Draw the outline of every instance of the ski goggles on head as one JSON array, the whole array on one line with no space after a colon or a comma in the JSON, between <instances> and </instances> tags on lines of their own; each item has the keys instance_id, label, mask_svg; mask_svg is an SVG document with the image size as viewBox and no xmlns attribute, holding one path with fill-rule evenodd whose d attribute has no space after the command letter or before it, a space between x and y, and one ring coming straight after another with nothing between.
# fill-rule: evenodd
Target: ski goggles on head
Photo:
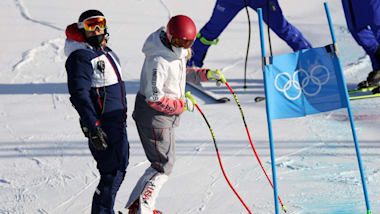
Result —
<instances>
[{"instance_id":1,"label":"ski goggles on head","mask_svg":"<svg viewBox=\"0 0 380 214\"><path fill-rule=\"evenodd\" d=\"M80 29L84 29L87 31L95 31L98 26L99 30L104 30L108 27L106 25L106 21L105 17L101 16L96 16L94 17L90 17L86 19L82 22L79 22L78 24L78 28Z\"/></svg>"},{"instance_id":2,"label":"ski goggles on head","mask_svg":"<svg viewBox=\"0 0 380 214\"><path fill-rule=\"evenodd\" d=\"M194 41L195 40L187 40L179 38L177 38L173 37L171 40L171 44L176 47L181 47L186 48L186 49L191 47Z\"/></svg>"}]
</instances>

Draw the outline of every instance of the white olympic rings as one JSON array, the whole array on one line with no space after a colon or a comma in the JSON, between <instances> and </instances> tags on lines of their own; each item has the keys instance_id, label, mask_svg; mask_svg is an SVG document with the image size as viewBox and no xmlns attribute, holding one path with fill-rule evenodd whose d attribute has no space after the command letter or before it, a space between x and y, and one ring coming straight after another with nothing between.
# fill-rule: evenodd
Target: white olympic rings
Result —
<instances>
[{"instance_id":1,"label":"white olympic rings","mask_svg":"<svg viewBox=\"0 0 380 214\"><path fill-rule=\"evenodd\" d=\"M318 65L316 66L315 66L311 69L310 74L303 69L301 68L295 71L292 77L289 73L284 72L277 74L274 81L275 87L278 91L283 92L286 98L290 100L295 100L299 98L301 96L302 92L307 96L314 96L318 94L321 90L323 85L324 85L328 82L330 78L330 74L326 66ZM319 68L326 72L326 79L322 81L317 77L313 73ZM285 76L289 79L288 80L283 87L279 87L278 80L280 76ZM311 82L318 87L314 92L310 92L305 89L310 83ZM298 90L297 94L294 96L289 96L288 91L292 86L297 90ZM300 83L296 79L296 78L299 73L303 73L305 75L305 79L304 77L301 83Z\"/></svg>"}]
</instances>

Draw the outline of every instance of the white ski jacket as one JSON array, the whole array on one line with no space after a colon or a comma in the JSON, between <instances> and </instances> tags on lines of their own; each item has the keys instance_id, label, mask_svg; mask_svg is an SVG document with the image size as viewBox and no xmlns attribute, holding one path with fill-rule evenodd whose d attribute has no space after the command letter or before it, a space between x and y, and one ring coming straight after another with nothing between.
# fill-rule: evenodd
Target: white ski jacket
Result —
<instances>
[{"instance_id":1,"label":"white ski jacket","mask_svg":"<svg viewBox=\"0 0 380 214\"><path fill-rule=\"evenodd\" d=\"M139 93L146 97L146 101L150 107L158 111L168 114L179 114L183 112L183 102L185 94L186 78L187 73L186 70L186 56L181 56L174 51L165 46L161 40L161 38L165 32L165 28L161 27L147 38L142 49L142 51L146 57L142 68L140 80L140 88ZM191 71L191 75L187 75L189 79L200 79L203 81L207 81L206 72L197 72Z\"/></svg>"},{"instance_id":2,"label":"white ski jacket","mask_svg":"<svg viewBox=\"0 0 380 214\"><path fill-rule=\"evenodd\" d=\"M169 114L179 114L183 112L183 103L181 99L184 97L186 80L186 58L178 56L161 42L160 35L165 29L163 26L147 38L144 44L142 51L146 56L141 73L140 82L140 93L145 96L146 100L151 107L159 111L164 111Z\"/></svg>"}]
</instances>

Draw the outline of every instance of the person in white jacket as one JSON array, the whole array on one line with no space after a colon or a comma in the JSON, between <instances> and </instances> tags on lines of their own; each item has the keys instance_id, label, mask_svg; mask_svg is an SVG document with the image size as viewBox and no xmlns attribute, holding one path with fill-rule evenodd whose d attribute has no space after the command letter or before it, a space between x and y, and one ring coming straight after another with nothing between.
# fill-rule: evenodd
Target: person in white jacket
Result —
<instances>
[{"instance_id":1,"label":"person in white jacket","mask_svg":"<svg viewBox=\"0 0 380 214\"><path fill-rule=\"evenodd\" d=\"M191 46L196 36L196 28L194 23L189 17L182 15L178 15L171 18L166 27L162 27L148 36L145 42L142 50L145 55L145 60L142 68L140 82L140 88L137 94L135 104L133 115L146 156L151 163L137 183L126 205L130 214L155 214L162 213L155 209L155 201L162 186L167 180L173 168L175 157L175 132L174 128L178 126L180 115L184 110L193 111L194 107L190 100L185 97L185 87L186 81L195 82L213 80L219 80L223 77L208 69L200 69L196 70L186 69L186 62L191 56Z\"/></svg>"}]
</instances>

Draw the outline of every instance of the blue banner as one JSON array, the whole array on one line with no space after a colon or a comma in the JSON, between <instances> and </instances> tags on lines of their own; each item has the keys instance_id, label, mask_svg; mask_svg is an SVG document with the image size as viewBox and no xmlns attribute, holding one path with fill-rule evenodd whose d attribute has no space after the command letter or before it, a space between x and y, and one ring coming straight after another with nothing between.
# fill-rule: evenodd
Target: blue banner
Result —
<instances>
[{"instance_id":1,"label":"blue banner","mask_svg":"<svg viewBox=\"0 0 380 214\"><path fill-rule=\"evenodd\" d=\"M332 45L324 47L303 50L293 53L271 57L269 65L264 65L265 85L267 92L267 101L272 119L291 118L304 116L317 113L329 111L345 107L347 107L346 93L343 80L340 74L340 67L339 62Z\"/></svg>"}]
</instances>

